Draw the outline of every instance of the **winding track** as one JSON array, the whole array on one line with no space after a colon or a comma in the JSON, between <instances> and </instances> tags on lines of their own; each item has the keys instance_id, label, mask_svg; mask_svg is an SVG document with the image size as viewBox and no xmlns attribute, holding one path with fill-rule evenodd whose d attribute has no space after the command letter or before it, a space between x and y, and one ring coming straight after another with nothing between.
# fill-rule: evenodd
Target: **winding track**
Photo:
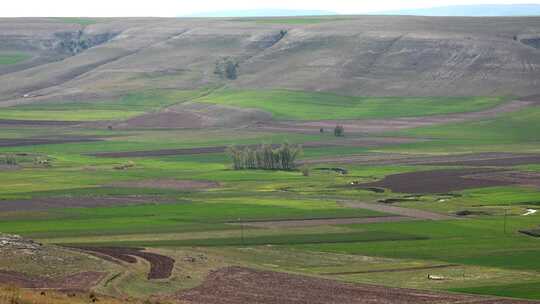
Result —
<instances>
[{"instance_id":1,"label":"winding track","mask_svg":"<svg viewBox=\"0 0 540 304\"><path fill-rule=\"evenodd\" d=\"M380 204L360 202L352 200L342 200L338 202L344 206L351 208L358 208L376 211L389 213L411 218L415 219L426 220L445 220L456 219L450 216L427 211L399 207Z\"/></svg>"},{"instance_id":2,"label":"winding track","mask_svg":"<svg viewBox=\"0 0 540 304\"><path fill-rule=\"evenodd\" d=\"M370 210L392 214L392 216L386 216L363 218L340 218L318 219L290 220L262 221L238 222L228 223L234 225L242 225L260 228L282 228L305 227L329 225L364 224L374 223L395 222L422 220L451 220L457 218L446 215L414 209L405 208L383 204L373 203L368 203L351 200L339 200L338 203L349 208L354 208Z\"/></svg>"}]
</instances>

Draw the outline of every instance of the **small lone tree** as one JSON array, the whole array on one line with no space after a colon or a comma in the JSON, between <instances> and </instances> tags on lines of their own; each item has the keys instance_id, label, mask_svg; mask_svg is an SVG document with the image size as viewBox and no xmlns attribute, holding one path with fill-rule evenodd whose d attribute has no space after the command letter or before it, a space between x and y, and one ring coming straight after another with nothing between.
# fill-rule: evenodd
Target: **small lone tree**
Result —
<instances>
[{"instance_id":1,"label":"small lone tree","mask_svg":"<svg viewBox=\"0 0 540 304\"><path fill-rule=\"evenodd\" d=\"M238 75L237 76L238 63L236 63L232 61L227 61L225 68L225 75L227 79L233 80L237 79Z\"/></svg>"},{"instance_id":2,"label":"small lone tree","mask_svg":"<svg viewBox=\"0 0 540 304\"><path fill-rule=\"evenodd\" d=\"M344 127L341 125L336 125L336 127L334 129L334 135L337 137L343 137L344 135Z\"/></svg>"}]
</instances>

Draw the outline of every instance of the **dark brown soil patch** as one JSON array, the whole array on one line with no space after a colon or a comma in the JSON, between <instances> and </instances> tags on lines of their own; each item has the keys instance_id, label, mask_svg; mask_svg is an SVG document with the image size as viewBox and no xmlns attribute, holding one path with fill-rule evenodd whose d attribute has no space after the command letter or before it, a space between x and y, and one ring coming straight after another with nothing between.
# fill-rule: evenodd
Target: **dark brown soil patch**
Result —
<instances>
[{"instance_id":1,"label":"dark brown soil patch","mask_svg":"<svg viewBox=\"0 0 540 304\"><path fill-rule=\"evenodd\" d=\"M476 216L489 215L489 213L482 211L465 210L461 210L456 212L456 215L461 217L470 216Z\"/></svg>"},{"instance_id":2,"label":"dark brown soil patch","mask_svg":"<svg viewBox=\"0 0 540 304\"><path fill-rule=\"evenodd\" d=\"M150 270L147 277L149 279L165 279L171 276L175 261L173 258L154 253L146 252L139 248L102 247L77 247L79 249L93 253L100 257L110 260L108 257L132 264L137 262L136 256L143 259L150 263Z\"/></svg>"},{"instance_id":3,"label":"dark brown soil patch","mask_svg":"<svg viewBox=\"0 0 540 304\"><path fill-rule=\"evenodd\" d=\"M118 187L143 188L164 189L187 190L195 190L215 188L219 186L218 182L206 181L184 180L160 179L154 180L146 180L126 182L121 182L115 183L111 186Z\"/></svg>"},{"instance_id":4,"label":"dark brown soil patch","mask_svg":"<svg viewBox=\"0 0 540 304\"><path fill-rule=\"evenodd\" d=\"M76 137L78 138L46 139L31 138L19 139L0 139L0 147L7 147L26 146L39 145L58 144L71 143L88 142L92 142L101 141L101 139L84 137Z\"/></svg>"},{"instance_id":5,"label":"dark brown soil patch","mask_svg":"<svg viewBox=\"0 0 540 304\"><path fill-rule=\"evenodd\" d=\"M430 165L439 165L462 166L515 166L531 164L536 164L540 163L540 155L532 155L528 156L523 156L509 157L488 159L478 160L468 160L444 162L427 162L423 164Z\"/></svg>"},{"instance_id":6,"label":"dark brown soil patch","mask_svg":"<svg viewBox=\"0 0 540 304\"><path fill-rule=\"evenodd\" d=\"M88 155L93 156L115 158L138 157L170 156L177 155L196 155L201 154L224 153L228 146L212 146L210 147L184 148L174 149L167 149L144 151L107 152L93 153ZM340 147L346 146L349 147L377 147L392 144L417 142L421 140L406 138L394 138L386 137L384 138L358 138L349 140L322 142L308 142L301 144L305 148ZM260 145L243 145L239 147L249 147L254 148ZM280 145L273 145L274 148Z\"/></svg>"},{"instance_id":7,"label":"dark brown soil patch","mask_svg":"<svg viewBox=\"0 0 540 304\"><path fill-rule=\"evenodd\" d=\"M136 157L147 157L162 156L185 155L196 155L201 154L222 153L226 151L227 146L217 146L213 147L188 148L172 149L167 149L148 151L137 151L115 152L103 152L99 153L91 154L92 156L103 157L115 158Z\"/></svg>"},{"instance_id":8,"label":"dark brown soil patch","mask_svg":"<svg viewBox=\"0 0 540 304\"><path fill-rule=\"evenodd\" d=\"M406 202L417 201L416 199L404 198L387 198L389 199L378 200L379 203L388 204L394 204L402 202Z\"/></svg>"},{"instance_id":9,"label":"dark brown soil patch","mask_svg":"<svg viewBox=\"0 0 540 304\"><path fill-rule=\"evenodd\" d=\"M374 187L370 187L366 188L366 190L376 193L384 193L385 191L385 189Z\"/></svg>"},{"instance_id":10,"label":"dark brown soil patch","mask_svg":"<svg viewBox=\"0 0 540 304\"><path fill-rule=\"evenodd\" d=\"M201 286L178 294L179 299L188 303L207 304L242 304L246 303L269 304L384 304L459 303L476 303L493 304L532 303L527 301L492 298L407 289L393 288L370 285L345 283L324 279L267 271L263 271L240 267L229 267L217 271L211 272Z\"/></svg>"},{"instance_id":11,"label":"dark brown soil patch","mask_svg":"<svg viewBox=\"0 0 540 304\"><path fill-rule=\"evenodd\" d=\"M468 177L475 174L493 172L493 170L485 169L458 169L456 170L438 170L414 172L405 173L390 175L379 181L371 183L362 184L358 186L363 188L370 187L380 187L390 189L394 192L401 193L433 194L464 190L468 189L508 185L513 183L511 182L479 179Z\"/></svg>"},{"instance_id":12,"label":"dark brown soil patch","mask_svg":"<svg viewBox=\"0 0 540 304\"><path fill-rule=\"evenodd\" d=\"M480 153L468 154L448 155L434 156L397 154L385 153L380 153L374 154L366 154L319 158L315 159L303 160L302 163L307 164L330 163L345 164L349 163L371 165L428 165L451 166L511 166L540 163L540 155L536 154L500 153Z\"/></svg>"},{"instance_id":13,"label":"dark brown soil patch","mask_svg":"<svg viewBox=\"0 0 540 304\"><path fill-rule=\"evenodd\" d=\"M505 171L503 172L482 173L473 175L472 177L484 180L505 182L514 184L527 185L531 186L540 187L540 173L536 172L509 171Z\"/></svg>"},{"instance_id":14,"label":"dark brown soil patch","mask_svg":"<svg viewBox=\"0 0 540 304\"><path fill-rule=\"evenodd\" d=\"M81 123L82 122L74 121L65 121L31 120L18 120L0 119L0 125L21 126L68 126L77 125Z\"/></svg>"},{"instance_id":15,"label":"dark brown soil patch","mask_svg":"<svg viewBox=\"0 0 540 304\"><path fill-rule=\"evenodd\" d=\"M536 229L523 230L519 230L520 233L530 236L540 238L540 228L536 228Z\"/></svg>"},{"instance_id":16,"label":"dark brown soil patch","mask_svg":"<svg viewBox=\"0 0 540 304\"><path fill-rule=\"evenodd\" d=\"M41 211L53 208L103 207L112 206L157 203L173 203L165 198L153 196L120 196L108 197L104 196L102 197L62 197L38 198L27 200L0 200L0 212L27 211Z\"/></svg>"},{"instance_id":17,"label":"dark brown soil patch","mask_svg":"<svg viewBox=\"0 0 540 304\"><path fill-rule=\"evenodd\" d=\"M348 174L348 170L347 169L334 167L335 168L317 168L314 170L323 171L331 171L344 175Z\"/></svg>"},{"instance_id":18,"label":"dark brown soil patch","mask_svg":"<svg viewBox=\"0 0 540 304\"><path fill-rule=\"evenodd\" d=\"M28 276L19 272L7 271L0 271L0 284L9 284L24 288L48 289L67 290L79 290L81 291L88 290L100 282L106 275L106 273L98 272L84 272L68 276L58 279L53 279L49 278Z\"/></svg>"}]
</instances>

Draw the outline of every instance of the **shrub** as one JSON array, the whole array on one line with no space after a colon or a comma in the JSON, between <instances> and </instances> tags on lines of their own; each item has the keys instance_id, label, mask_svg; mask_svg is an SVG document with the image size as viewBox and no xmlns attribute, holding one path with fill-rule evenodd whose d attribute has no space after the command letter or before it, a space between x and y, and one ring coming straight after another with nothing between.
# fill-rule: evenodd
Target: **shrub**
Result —
<instances>
[{"instance_id":1,"label":"shrub","mask_svg":"<svg viewBox=\"0 0 540 304\"><path fill-rule=\"evenodd\" d=\"M344 135L344 127L341 125L336 125L336 127L334 129L334 135L337 137L343 137Z\"/></svg>"},{"instance_id":2,"label":"shrub","mask_svg":"<svg viewBox=\"0 0 540 304\"><path fill-rule=\"evenodd\" d=\"M52 166L51 161L49 158L36 157L35 159L34 157L34 164L37 166L50 167Z\"/></svg>"},{"instance_id":3,"label":"shrub","mask_svg":"<svg viewBox=\"0 0 540 304\"><path fill-rule=\"evenodd\" d=\"M135 167L135 163L132 161L128 161L128 162L118 165L114 166L113 168L116 170L127 170L127 169Z\"/></svg>"}]
</instances>

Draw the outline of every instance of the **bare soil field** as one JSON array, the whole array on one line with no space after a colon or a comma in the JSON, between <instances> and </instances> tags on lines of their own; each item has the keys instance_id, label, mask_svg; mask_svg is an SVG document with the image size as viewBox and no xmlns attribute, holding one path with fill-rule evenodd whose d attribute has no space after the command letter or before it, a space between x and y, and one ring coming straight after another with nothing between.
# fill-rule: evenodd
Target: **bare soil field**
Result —
<instances>
[{"instance_id":1,"label":"bare soil field","mask_svg":"<svg viewBox=\"0 0 540 304\"><path fill-rule=\"evenodd\" d=\"M300 162L303 164L336 163L350 164L381 165L426 165L449 166L494 166L501 167L540 163L540 155L536 154L506 153L498 153L491 152L487 153L462 154L454 155L444 155L438 156L383 153L358 155L331 157L327 157L304 160Z\"/></svg>"},{"instance_id":2,"label":"bare soil field","mask_svg":"<svg viewBox=\"0 0 540 304\"><path fill-rule=\"evenodd\" d=\"M397 222L404 221L408 221L415 220L415 218L408 217L402 216L390 216L386 217L357 218L347 218L325 219L317 219L295 220L269 221L260 221L237 223L230 223L236 225L242 225L261 228L281 228L304 227L316 226L331 225L361 224L372 223Z\"/></svg>"},{"instance_id":3,"label":"bare soil field","mask_svg":"<svg viewBox=\"0 0 540 304\"><path fill-rule=\"evenodd\" d=\"M166 149L146 151L136 151L114 152L105 152L90 154L90 155L98 157L118 158L135 157L149 157L162 156L185 155L210 154L213 153L223 153L227 147L223 146L214 146L212 147L190 148L170 149Z\"/></svg>"},{"instance_id":4,"label":"bare soil field","mask_svg":"<svg viewBox=\"0 0 540 304\"><path fill-rule=\"evenodd\" d=\"M362 188L373 187L378 187L390 189L394 192L403 193L428 194L446 193L454 191L477 188L499 186L513 184L516 182L493 180L488 180L471 177L474 175L482 173L490 173L497 172L492 169L482 169L477 168L473 169L436 170L405 173L390 175L379 181L357 185Z\"/></svg>"},{"instance_id":5,"label":"bare soil field","mask_svg":"<svg viewBox=\"0 0 540 304\"><path fill-rule=\"evenodd\" d=\"M170 128L187 129L202 128L206 127L205 123L201 117L191 113L187 113L167 111L162 111L164 112L146 114L132 118L124 122L115 124L114 127L117 128Z\"/></svg>"},{"instance_id":6,"label":"bare soil field","mask_svg":"<svg viewBox=\"0 0 540 304\"><path fill-rule=\"evenodd\" d=\"M41 211L53 208L75 208L82 207L86 208L91 207L102 207L126 205L130 205L156 203L167 203L171 202L164 198L153 196L100 196L94 197L63 197L37 198L26 200L0 200L0 212L29 211Z\"/></svg>"},{"instance_id":7,"label":"bare soil field","mask_svg":"<svg viewBox=\"0 0 540 304\"><path fill-rule=\"evenodd\" d=\"M310 134L319 132L320 128L332 129L338 124L343 126L347 133L380 133L400 130L441 124L462 122L489 118L493 118L503 113L514 112L530 106L537 106L540 102L534 101L527 101L515 100L484 111L462 113L419 117L411 117L387 119L349 120L293 121L280 121L260 122L249 127L252 129L265 131L293 132Z\"/></svg>"},{"instance_id":8,"label":"bare soil field","mask_svg":"<svg viewBox=\"0 0 540 304\"><path fill-rule=\"evenodd\" d=\"M478 174L471 176L474 178L485 180L506 182L535 187L540 187L540 173L534 172L510 171L503 172L498 172Z\"/></svg>"},{"instance_id":9,"label":"bare soil field","mask_svg":"<svg viewBox=\"0 0 540 304\"><path fill-rule=\"evenodd\" d=\"M540 226L537 228L530 229L524 230L526 229L520 230L519 231L519 232L532 237L540 238Z\"/></svg>"},{"instance_id":10,"label":"bare soil field","mask_svg":"<svg viewBox=\"0 0 540 304\"><path fill-rule=\"evenodd\" d=\"M154 279L165 279L170 277L174 266L175 260L169 257L154 253L142 251L144 249L136 248L104 247L78 247L78 249L92 253L110 261L118 260L132 264L137 263L137 257L146 260L150 265L150 270L147 277L149 280Z\"/></svg>"},{"instance_id":11,"label":"bare soil field","mask_svg":"<svg viewBox=\"0 0 540 304\"><path fill-rule=\"evenodd\" d=\"M540 155L523 155L521 156L517 155L514 157L508 157L488 159L466 160L459 161L441 162L428 162L424 164L428 165L432 164L437 165L464 166L515 166L531 164L536 164L540 163Z\"/></svg>"},{"instance_id":12,"label":"bare soil field","mask_svg":"<svg viewBox=\"0 0 540 304\"><path fill-rule=\"evenodd\" d=\"M219 183L215 182L207 181L185 180L161 179L156 179L152 180L144 180L128 182L118 182L111 185L117 187L140 188L166 189L185 190L197 190L214 188L219 187Z\"/></svg>"},{"instance_id":13,"label":"bare soil field","mask_svg":"<svg viewBox=\"0 0 540 304\"><path fill-rule=\"evenodd\" d=\"M34 138L4 139L0 139L0 147L10 147L25 146L37 145L60 144L68 143L89 142L93 142L102 141L102 139L87 137L75 137L71 138L53 138L49 139L43 138Z\"/></svg>"},{"instance_id":14,"label":"bare soil field","mask_svg":"<svg viewBox=\"0 0 540 304\"><path fill-rule=\"evenodd\" d=\"M0 284L6 284L24 288L45 289L70 290L84 291L88 290L99 283L106 275L106 273L98 272L84 272L68 276L58 279L54 279L42 277L32 277L21 273L9 271L4 271L0 270Z\"/></svg>"},{"instance_id":15,"label":"bare soil field","mask_svg":"<svg viewBox=\"0 0 540 304\"><path fill-rule=\"evenodd\" d=\"M0 125L17 126L72 126L80 124L80 122L74 121L59 121L37 120L18 120L0 119Z\"/></svg>"},{"instance_id":16,"label":"bare soil field","mask_svg":"<svg viewBox=\"0 0 540 304\"><path fill-rule=\"evenodd\" d=\"M236 107L212 104L208 103L188 102L172 106L161 112L142 115L128 120L124 122L114 124L115 128L123 129L130 128L157 128L180 129L206 128L215 127L232 127L237 128L238 126L245 125L261 121L267 121L271 120L272 114L256 109L245 109Z\"/></svg>"},{"instance_id":17,"label":"bare soil field","mask_svg":"<svg viewBox=\"0 0 540 304\"><path fill-rule=\"evenodd\" d=\"M443 304L458 303L463 304L470 303L497 304L539 303L537 302L525 301L497 298L492 298L406 289L384 287L361 284L352 284L317 278L267 271L263 271L240 267L228 267L210 273L202 285L198 287L178 294L178 298L186 303L209 304L242 304L246 303L259 304L332 304L405 304L438 303Z\"/></svg>"}]
</instances>

